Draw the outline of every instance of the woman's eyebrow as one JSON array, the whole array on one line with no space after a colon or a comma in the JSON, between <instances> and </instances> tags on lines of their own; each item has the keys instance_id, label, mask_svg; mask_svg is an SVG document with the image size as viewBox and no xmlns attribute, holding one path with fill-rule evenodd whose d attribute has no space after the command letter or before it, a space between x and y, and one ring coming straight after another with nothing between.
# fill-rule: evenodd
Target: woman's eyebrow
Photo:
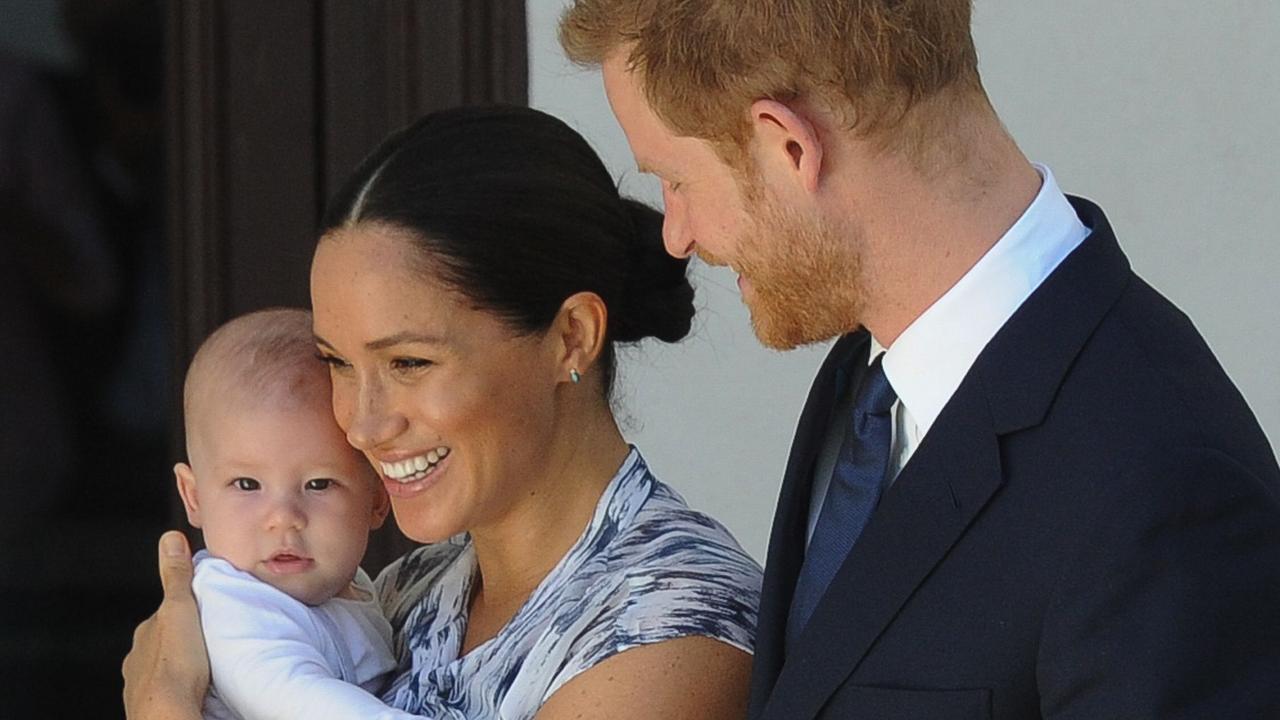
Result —
<instances>
[{"instance_id":1,"label":"woman's eyebrow","mask_svg":"<svg viewBox=\"0 0 1280 720\"><path fill-rule=\"evenodd\" d=\"M436 335L405 331L374 340L365 344L366 349L373 350L379 350L402 344L417 344L438 345L445 344L445 340L441 337ZM336 348L330 343L319 335L313 335L315 342L319 345L336 352Z\"/></svg>"},{"instance_id":2,"label":"woman's eyebrow","mask_svg":"<svg viewBox=\"0 0 1280 720\"><path fill-rule=\"evenodd\" d=\"M365 343L365 347L370 350L378 350L402 344L416 344L439 345L445 342L441 336L405 331Z\"/></svg>"}]
</instances>

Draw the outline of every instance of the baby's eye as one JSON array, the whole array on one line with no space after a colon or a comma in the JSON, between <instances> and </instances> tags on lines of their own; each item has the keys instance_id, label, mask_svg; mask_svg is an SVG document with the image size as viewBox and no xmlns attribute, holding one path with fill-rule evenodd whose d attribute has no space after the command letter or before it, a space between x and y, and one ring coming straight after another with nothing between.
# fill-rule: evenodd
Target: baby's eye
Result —
<instances>
[{"instance_id":1,"label":"baby's eye","mask_svg":"<svg viewBox=\"0 0 1280 720\"><path fill-rule=\"evenodd\" d=\"M254 491L260 489L260 483L256 479L245 477L234 478L232 482L234 486L243 491Z\"/></svg>"},{"instance_id":2,"label":"baby's eye","mask_svg":"<svg viewBox=\"0 0 1280 720\"><path fill-rule=\"evenodd\" d=\"M314 479L308 480L305 486L307 490L322 491L331 487L335 481L328 478L318 478Z\"/></svg>"}]
</instances>

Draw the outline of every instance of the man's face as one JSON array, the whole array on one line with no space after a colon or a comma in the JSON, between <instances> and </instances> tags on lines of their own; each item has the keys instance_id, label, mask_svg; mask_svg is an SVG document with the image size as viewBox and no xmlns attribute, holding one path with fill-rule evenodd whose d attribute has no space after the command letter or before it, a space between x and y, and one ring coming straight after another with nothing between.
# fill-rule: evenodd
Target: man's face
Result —
<instances>
[{"instance_id":1,"label":"man's face","mask_svg":"<svg viewBox=\"0 0 1280 720\"><path fill-rule=\"evenodd\" d=\"M606 92L641 171L656 175L661 181L665 206L664 245L670 254L683 258L695 253L708 264L728 266L739 275L738 284L758 338L767 346L784 350L824 340L859 327L862 305L858 231L836 228L815 212L805 213L782 202L766 184L756 181L745 189L739 175L704 140L674 135L650 108L635 74L626 70L625 53L617 53L602 65Z\"/></svg>"}]
</instances>

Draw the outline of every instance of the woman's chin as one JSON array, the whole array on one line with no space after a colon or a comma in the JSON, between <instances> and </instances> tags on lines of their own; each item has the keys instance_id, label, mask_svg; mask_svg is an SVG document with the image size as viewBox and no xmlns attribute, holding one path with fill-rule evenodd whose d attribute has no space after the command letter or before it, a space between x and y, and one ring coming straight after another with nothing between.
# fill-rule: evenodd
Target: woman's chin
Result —
<instances>
[{"instance_id":1,"label":"woman's chin","mask_svg":"<svg viewBox=\"0 0 1280 720\"><path fill-rule=\"evenodd\" d=\"M451 522L449 518L443 517L439 506L425 504L419 500L401 500L392 495L391 502L393 517L400 532L412 541L423 544L429 544L443 542L466 530L455 522Z\"/></svg>"}]
</instances>

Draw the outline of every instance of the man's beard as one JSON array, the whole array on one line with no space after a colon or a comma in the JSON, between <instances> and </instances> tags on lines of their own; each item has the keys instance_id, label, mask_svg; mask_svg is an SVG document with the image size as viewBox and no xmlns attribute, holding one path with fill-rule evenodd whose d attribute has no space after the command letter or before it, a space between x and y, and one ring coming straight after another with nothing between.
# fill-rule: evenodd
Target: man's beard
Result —
<instances>
[{"instance_id":1,"label":"man's beard","mask_svg":"<svg viewBox=\"0 0 1280 720\"><path fill-rule=\"evenodd\" d=\"M803 215L765 195L756 200L753 227L737 243L737 269L751 285L751 298L743 298L750 310L754 332L763 344L774 349L787 350L828 339L855 330L861 325L864 300L863 268L859 252L860 239L854 231L839 231L820 219Z\"/></svg>"}]
</instances>

